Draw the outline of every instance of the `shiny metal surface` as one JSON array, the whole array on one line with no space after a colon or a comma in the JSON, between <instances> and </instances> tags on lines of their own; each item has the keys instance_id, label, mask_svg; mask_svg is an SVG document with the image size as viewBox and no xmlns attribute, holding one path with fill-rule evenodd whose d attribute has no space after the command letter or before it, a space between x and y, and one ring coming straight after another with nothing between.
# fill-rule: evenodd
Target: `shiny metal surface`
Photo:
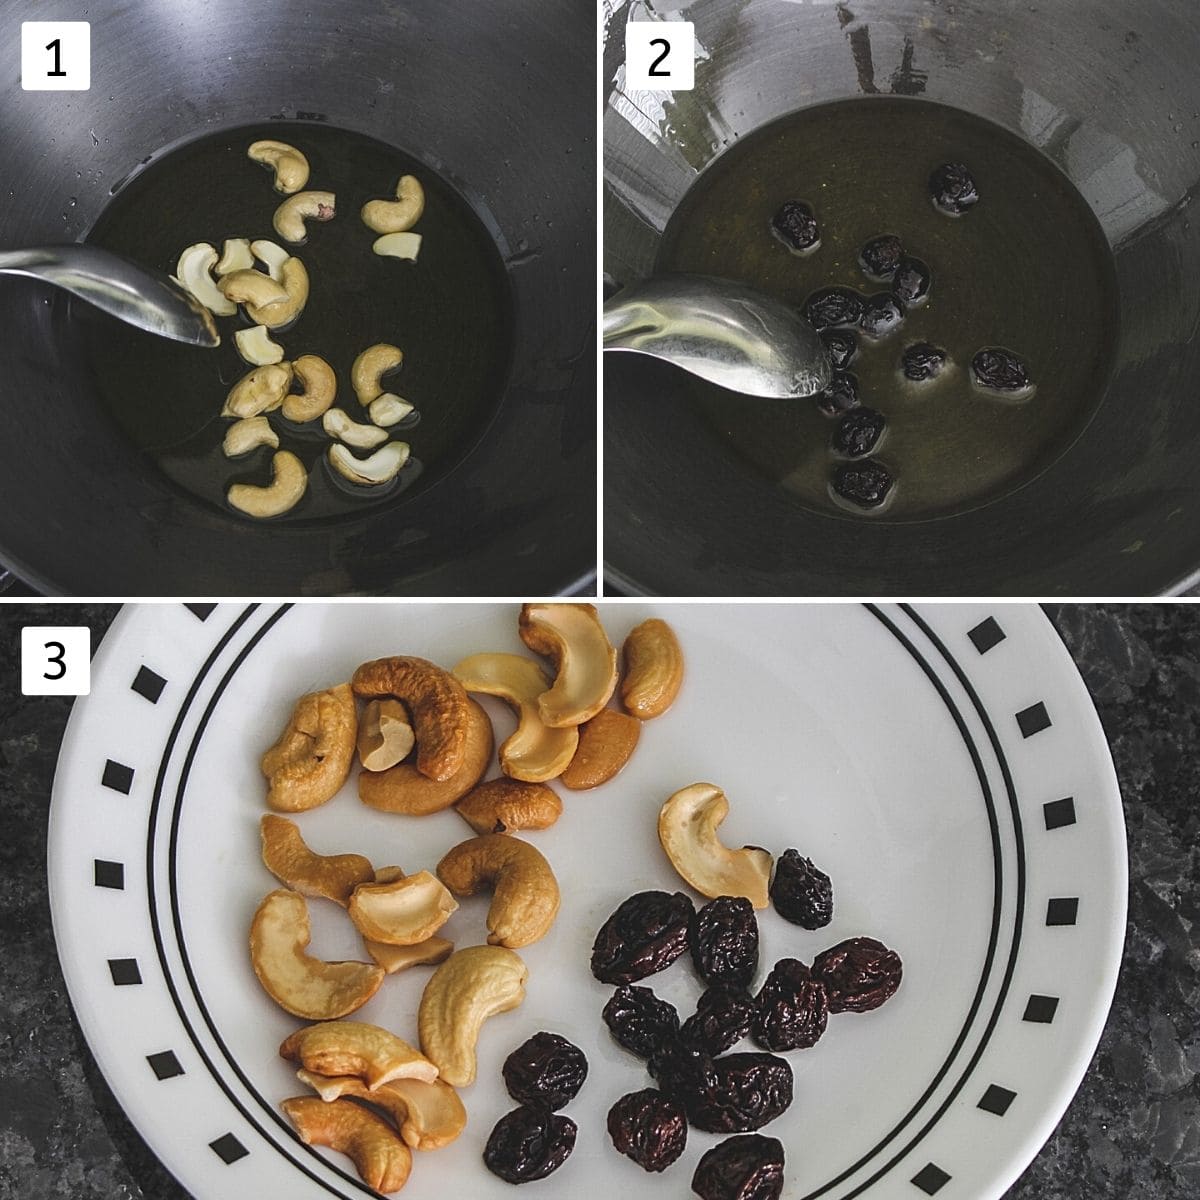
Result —
<instances>
[{"instance_id":1,"label":"shiny metal surface","mask_svg":"<svg viewBox=\"0 0 1200 1200\"><path fill-rule=\"evenodd\" d=\"M147 332L189 344L210 348L221 344L212 316L199 302L168 279L115 254L85 244L29 248L0 253L0 273L42 280L77 296L114 317Z\"/></svg>"},{"instance_id":2,"label":"shiny metal surface","mask_svg":"<svg viewBox=\"0 0 1200 1200\"><path fill-rule=\"evenodd\" d=\"M676 274L657 277L630 285L605 303L603 313L603 348L607 351L630 351L655 357L741 395L786 399L810 397L829 385L832 369L828 353L813 327L792 309L741 284L706 276Z\"/></svg>"}]
</instances>

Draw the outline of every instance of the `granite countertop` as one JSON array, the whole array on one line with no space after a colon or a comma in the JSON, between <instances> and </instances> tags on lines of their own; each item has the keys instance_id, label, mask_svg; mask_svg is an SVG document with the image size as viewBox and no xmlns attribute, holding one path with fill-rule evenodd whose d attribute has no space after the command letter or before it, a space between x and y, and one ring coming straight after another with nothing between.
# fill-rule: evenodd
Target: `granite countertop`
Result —
<instances>
[{"instance_id":1,"label":"granite countertop","mask_svg":"<svg viewBox=\"0 0 1200 1200\"><path fill-rule=\"evenodd\" d=\"M1125 959L1112 1012L1095 1061L1064 1120L1007 1200L1094 1200L1099 1197L1171 1200L1200 1194L1200 810L1200 755L1200 608L1175 603L1137 606L1052 606L1048 609L1083 673L1107 730L1123 792L1130 843L1130 914ZM136 1134L101 1077L74 1021L53 947L45 880L46 818L55 761L71 701L19 696L18 643L23 624L91 625L94 643L113 616L115 606L6 604L0 610L0 811L6 824L0 846L0 939L5 967L0 976L0 1200L139 1200L182 1200L186 1196Z\"/></svg>"}]
</instances>

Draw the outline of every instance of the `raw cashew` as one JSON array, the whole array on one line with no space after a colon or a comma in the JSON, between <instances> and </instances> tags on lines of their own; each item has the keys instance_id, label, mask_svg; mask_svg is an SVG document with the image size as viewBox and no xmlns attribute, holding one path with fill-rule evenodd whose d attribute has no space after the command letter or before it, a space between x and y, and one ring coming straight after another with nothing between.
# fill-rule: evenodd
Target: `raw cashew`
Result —
<instances>
[{"instance_id":1,"label":"raw cashew","mask_svg":"<svg viewBox=\"0 0 1200 1200\"><path fill-rule=\"evenodd\" d=\"M359 726L357 743L360 762L367 771L385 771L403 761L411 751L415 743L415 737L407 713L400 701L390 698L371 700L364 710Z\"/></svg>"},{"instance_id":2,"label":"raw cashew","mask_svg":"<svg viewBox=\"0 0 1200 1200\"><path fill-rule=\"evenodd\" d=\"M438 877L455 895L468 896L491 884L494 896L487 915L488 943L517 949L545 937L557 914L560 902L559 887L548 862L536 847L518 838L501 833L491 833L468 840L454 847L442 858L436 869Z\"/></svg>"},{"instance_id":3,"label":"raw cashew","mask_svg":"<svg viewBox=\"0 0 1200 1200\"><path fill-rule=\"evenodd\" d=\"M489 1017L513 1009L522 1002L528 971L520 957L512 950L497 946L472 946L455 952L437 968L427 983L419 1006L418 1025L422 1050L439 1068L439 1077L457 1088L474 1082L476 1072L476 1046L483 1021Z\"/></svg>"},{"instance_id":4,"label":"raw cashew","mask_svg":"<svg viewBox=\"0 0 1200 1200\"><path fill-rule=\"evenodd\" d=\"M235 421L226 432L223 442L223 453L230 458L243 456L263 444L277 449L279 443L278 437L265 416L256 416Z\"/></svg>"},{"instance_id":5,"label":"raw cashew","mask_svg":"<svg viewBox=\"0 0 1200 1200\"><path fill-rule=\"evenodd\" d=\"M403 175L396 186L396 200L370 200L361 208L361 217L365 225L376 233L387 234L407 231L415 225L424 211L425 201L423 187L415 176Z\"/></svg>"},{"instance_id":6,"label":"raw cashew","mask_svg":"<svg viewBox=\"0 0 1200 1200\"><path fill-rule=\"evenodd\" d=\"M390 975L415 965L433 965L441 963L453 952L455 943L437 936L433 936L411 946L396 946L364 938L364 946L371 958Z\"/></svg>"},{"instance_id":7,"label":"raw cashew","mask_svg":"<svg viewBox=\"0 0 1200 1200\"><path fill-rule=\"evenodd\" d=\"M212 271L217 263L218 257L216 249L208 243L197 243L186 248L179 257L176 268L177 282L191 294L202 305L216 315L229 316L236 314L236 304L226 298L213 278Z\"/></svg>"},{"instance_id":8,"label":"raw cashew","mask_svg":"<svg viewBox=\"0 0 1200 1200\"><path fill-rule=\"evenodd\" d=\"M275 813L263 814L260 823L263 861L268 870L283 883L304 895L331 899L346 908L354 887L373 880L373 869L369 860L358 854L321 855L314 852L307 846L296 823Z\"/></svg>"},{"instance_id":9,"label":"raw cashew","mask_svg":"<svg viewBox=\"0 0 1200 1200\"><path fill-rule=\"evenodd\" d=\"M221 291L228 300L251 307L260 308L284 302L288 299L288 294L282 285L275 282L268 275L253 269L235 271L223 277L219 285Z\"/></svg>"},{"instance_id":10,"label":"raw cashew","mask_svg":"<svg viewBox=\"0 0 1200 1200\"><path fill-rule=\"evenodd\" d=\"M358 355L353 364L351 372L352 386L360 403L365 407L382 394L381 377L397 369L403 361L403 352L394 345L381 343L370 346Z\"/></svg>"},{"instance_id":11,"label":"raw cashew","mask_svg":"<svg viewBox=\"0 0 1200 1200\"><path fill-rule=\"evenodd\" d=\"M605 706L617 683L616 651L609 641L595 607L590 604L556 603L526 604L522 608L519 620L519 633L526 646L555 663L556 674L553 686L538 698L538 709L544 723L552 727L577 726L593 717Z\"/></svg>"},{"instance_id":12,"label":"raw cashew","mask_svg":"<svg viewBox=\"0 0 1200 1200\"><path fill-rule=\"evenodd\" d=\"M290 363L267 364L250 371L237 382L228 394L221 415L225 417L250 417L279 408L282 404L292 380L293 370Z\"/></svg>"},{"instance_id":13,"label":"raw cashew","mask_svg":"<svg viewBox=\"0 0 1200 1200\"><path fill-rule=\"evenodd\" d=\"M279 1046L279 1056L288 1061L300 1061L308 1071L327 1076L352 1075L362 1078L371 1091L396 1078L416 1078L430 1083L439 1075L436 1065L407 1042L388 1030L367 1022L338 1020L305 1027L289 1035Z\"/></svg>"},{"instance_id":14,"label":"raw cashew","mask_svg":"<svg viewBox=\"0 0 1200 1200\"><path fill-rule=\"evenodd\" d=\"M227 501L235 508L247 515L258 518L267 518L281 515L295 506L303 496L307 488L308 476L301 459L289 451L280 450L275 453L272 463L273 479L271 484L263 487L240 483L231 485L227 492Z\"/></svg>"},{"instance_id":15,"label":"raw cashew","mask_svg":"<svg viewBox=\"0 0 1200 1200\"><path fill-rule=\"evenodd\" d=\"M250 245L250 249L254 257L265 265L271 278L277 282L282 282L282 269L287 260L291 257L290 252L271 240L255 240Z\"/></svg>"},{"instance_id":16,"label":"raw cashew","mask_svg":"<svg viewBox=\"0 0 1200 1200\"><path fill-rule=\"evenodd\" d=\"M396 1192L404 1186L411 1172L412 1151L386 1120L349 1099L337 1099L327 1102L319 1096L301 1096L282 1100L281 1106L305 1144L326 1146L351 1158L363 1182L379 1193Z\"/></svg>"},{"instance_id":17,"label":"raw cashew","mask_svg":"<svg viewBox=\"0 0 1200 1200\"><path fill-rule=\"evenodd\" d=\"M376 255L394 257L415 262L418 258L422 242L422 235L411 232L404 232L384 235L373 242L373 250Z\"/></svg>"},{"instance_id":18,"label":"raw cashew","mask_svg":"<svg viewBox=\"0 0 1200 1200\"><path fill-rule=\"evenodd\" d=\"M260 306L252 303L247 303L246 310L252 319L272 329L279 329L292 323L304 309L309 295L309 277L302 261L292 255L283 264L279 284L286 294L283 301ZM269 278L256 272L263 279Z\"/></svg>"},{"instance_id":19,"label":"raw cashew","mask_svg":"<svg viewBox=\"0 0 1200 1200\"><path fill-rule=\"evenodd\" d=\"M280 737L263 755L260 768L270 784L266 802L273 810L286 812L304 811L322 805L337 792L348 777L354 752L357 728L356 704L349 684L342 684L333 688L304 695L298 700Z\"/></svg>"},{"instance_id":20,"label":"raw cashew","mask_svg":"<svg viewBox=\"0 0 1200 1200\"><path fill-rule=\"evenodd\" d=\"M214 272L218 278L222 277L235 271L253 268L254 260L250 248L249 240L245 238L231 238L224 241L221 257L214 268Z\"/></svg>"},{"instance_id":21,"label":"raw cashew","mask_svg":"<svg viewBox=\"0 0 1200 1200\"><path fill-rule=\"evenodd\" d=\"M273 170L275 175L274 186L278 192L287 195L297 192L306 185L309 175L309 165L306 158L298 149L284 142L272 140L262 140L252 143L247 152L249 158Z\"/></svg>"},{"instance_id":22,"label":"raw cashew","mask_svg":"<svg viewBox=\"0 0 1200 1200\"><path fill-rule=\"evenodd\" d=\"M410 445L404 442L391 442L364 459L357 458L344 445L336 444L330 446L328 454L331 465L349 481L361 485L378 485L391 481L410 457Z\"/></svg>"},{"instance_id":23,"label":"raw cashew","mask_svg":"<svg viewBox=\"0 0 1200 1200\"><path fill-rule=\"evenodd\" d=\"M423 942L435 934L459 906L445 886L428 871L422 871L391 883L363 883L355 889L349 900L348 911L351 919L365 939L392 945L408 946Z\"/></svg>"},{"instance_id":24,"label":"raw cashew","mask_svg":"<svg viewBox=\"0 0 1200 1200\"><path fill-rule=\"evenodd\" d=\"M282 413L284 417L298 423L312 421L326 412L333 403L336 395L336 377L333 370L323 358L315 355L302 355L293 361L292 365L295 378L303 388L302 394L288 394L282 402Z\"/></svg>"},{"instance_id":25,"label":"raw cashew","mask_svg":"<svg viewBox=\"0 0 1200 1200\"><path fill-rule=\"evenodd\" d=\"M323 415L322 422L325 432L351 446L362 449L368 449L377 446L388 439L388 434L385 430L374 425L359 424L353 421L345 411L339 408L332 408Z\"/></svg>"},{"instance_id":26,"label":"raw cashew","mask_svg":"<svg viewBox=\"0 0 1200 1200\"><path fill-rule=\"evenodd\" d=\"M625 670L620 689L622 702L629 713L643 721L663 714L674 701L681 685L683 674L683 654L677 638L670 626L664 620L653 618L641 623L629 633L623 647Z\"/></svg>"},{"instance_id":27,"label":"raw cashew","mask_svg":"<svg viewBox=\"0 0 1200 1200\"><path fill-rule=\"evenodd\" d=\"M238 330L234 336L236 347L240 356L247 362L253 365L266 365L282 362L284 355L284 348L272 340L265 325L256 325L247 329Z\"/></svg>"},{"instance_id":28,"label":"raw cashew","mask_svg":"<svg viewBox=\"0 0 1200 1200\"><path fill-rule=\"evenodd\" d=\"M524 829L544 829L554 824L562 813L562 801L548 785L500 777L478 785L457 803L456 810L477 834L504 833Z\"/></svg>"},{"instance_id":29,"label":"raw cashew","mask_svg":"<svg viewBox=\"0 0 1200 1200\"><path fill-rule=\"evenodd\" d=\"M413 405L392 393L383 393L370 402L368 409L371 420L376 426L389 427L398 423L413 411Z\"/></svg>"},{"instance_id":30,"label":"raw cashew","mask_svg":"<svg viewBox=\"0 0 1200 1200\"><path fill-rule=\"evenodd\" d=\"M326 191L305 191L291 196L277 207L272 223L276 231L285 241L292 243L303 243L307 238L306 220L312 219L323 222L333 218L336 210L334 193Z\"/></svg>"}]
</instances>

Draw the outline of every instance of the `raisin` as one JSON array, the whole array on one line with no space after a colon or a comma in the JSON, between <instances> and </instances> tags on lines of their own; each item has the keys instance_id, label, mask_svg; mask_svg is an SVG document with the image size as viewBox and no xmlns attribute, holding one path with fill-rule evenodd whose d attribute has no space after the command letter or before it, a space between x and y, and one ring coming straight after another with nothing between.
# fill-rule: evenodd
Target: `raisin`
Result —
<instances>
[{"instance_id":1,"label":"raisin","mask_svg":"<svg viewBox=\"0 0 1200 1200\"><path fill-rule=\"evenodd\" d=\"M857 337L852 331L828 328L820 331L819 336L828 351L832 367L837 371L842 371L847 367L856 355L858 347Z\"/></svg>"},{"instance_id":2,"label":"raisin","mask_svg":"<svg viewBox=\"0 0 1200 1200\"><path fill-rule=\"evenodd\" d=\"M721 982L745 987L749 985L756 971L758 959L759 932L753 908L749 900L743 897L720 896L708 902L693 915L688 928L688 941L694 966L699 975L708 984Z\"/></svg>"},{"instance_id":3,"label":"raisin","mask_svg":"<svg viewBox=\"0 0 1200 1200\"><path fill-rule=\"evenodd\" d=\"M692 1191L704 1200L778 1200L784 1184L784 1148L778 1139L756 1134L745 1134L731 1137L708 1150L701 1158L692 1179Z\"/></svg>"},{"instance_id":4,"label":"raisin","mask_svg":"<svg viewBox=\"0 0 1200 1200\"><path fill-rule=\"evenodd\" d=\"M869 407L860 406L845 414L834 431L832 443L834 451L853 458L860 458L872 453L886 428L886 419L883 414Z\"/></svg>"},{"instance_id":5,"label":"raisin","mask_svg":"<svg viewBox=\"0 0 1200 1200\"><path fill-rule=\"evenodd\" d=\"M833 917L833 897L831 879L816 868L811 859L802 857L796 849L788 849L776 861L775 872L770 889L770 895L776 910L783 918L808 930L816 930L829 924Z\"/></svg>"},{"instance_id":6,"label":"raisin","mask_svg":"<svg viewBox=\"0 0 1200 1200\"><path fill-rule=\"evenodd\" d=\"M673 1005L659 998L649 988L625 985L617 989L604 1007L603 1018L618 1043L640 1057L648 1059L667 1042L678 1035L680 1024L678 1015Z\"/></svg>"},{"instance_id":7,"label":"raisin","mask_svg":"<svg viewBox=\"0 0 1200 1200\"><path fill-rule=\"evenodd\" d=\"M588 1073L587 1061L582 1051L564 1037L548 1032L538 1032L513 1051L504 1062L502 1072L509 1094L522 1105L542 1105L551 1110L563 1107L579 1092Z\"/></svg>"},{"instance_id":8,"label":"raisin","mask_svg":"<svg viewBox=\"0 0 1200 1200\"><path fill-rule=\"evenodd\" d=\"M899 327L904 317L904 308L902 302L891 293L878 293L865 300L858 321L858 326L865 336L876 339L885 337Z\"/></svg>"},{"instance_id":9,"label":"raisin","mask_svg":"<svg viewBox=\"0 0 1200 1200\"><path fill-rule=\"evenodd\" d=\"M893 293L906 305L914 305L923 302L929 294L932 280L929 268L922 260L905 256L901 261L892 282Z\"/></svg>"},{"instance_id":10,"label":"raisin","mask_svg":"<svg viewBox=\"0 0 1200 1200\"><path fill-rule=\"evenodd\" d=\"M786 958L777 962L765 981L756 999L757 1009L754 1026L754 1039L767 1050L776 1051L812 1048L825 1032L829 1008L825 985L814 980L808 967L797 959Z\"/></svg>"},{"instance_id":11,"label":"raisin","mask_svg":"<svg viewBox=\"0 0 1200 1200\"><path fill-rule=\"evenodd\" d=\"M936 207L949 214L959 215L977 203L979 198L975 182L967 167L960 163L946 163L936 168L929 178L929 189Z\"/></svg>"},{"instance_id":12,"label":"raisin","mask_svg":"<svg viewBox=\"0 0 1200 1200\"><path fill-rule=\"evenodd\" d=\"M818 955L812 966L812 976L823 983L828 993L830 1012L866 1012L878 1008L896 992L902 980L902 964L898 955L879 941L869 938L854 938L842 942Z\"/></svg>"},{"instance_id":13,"label":"raisin","mask_svg":"<svg viewBox=\"0 0 1200 1200\"><path fill-rule=\"evenodd\" d=\"M852 372L834 370L829 386L815 397L816 406L823 415L833 417L856 407L859 403L858 379Z\"/></svg>"},{"instance_id":14,"label":"raisin","mask_svg":"<svg viewBox=\"0 0 1200 1200\"><path fill-rule=\"evenodd\" d=\"M870 277L880 280L891 280L902 260L904 253L900 238L892 234L885 234L872 239L865 244L860 252L859 261L864 273Z\"/></svg>"},{"instance_id":15,"label":"raisin","mask_svg":"<svg viewBox=\"0 0 1200 1200\"><path fill-rule=\"evenodd\" d=\"M648 1172L662 1172L679 1158L687 1144L687 1118L683 1105L677 1100L652 1087L624 1095L609 1110L607 1121L608 1132L615 1148Z\"/></svg>"},{"instance_id":16,"label":"raisin","mask_svg":"<svg viewBox=\"0 0 1200 1200\"><path fill-rule=\"evenodd\" d=\"M945 351L929 343L916 343L906 348L902 358L902 370L906 378L915 381L922 381L934 378L941 373L948 359Z\"/></svg>"},{"instance_id":17,"label":"raisin","mask_svg":"<svg viewBox=\"0 0 1200 1200\"><path fill-rule=\"evenodd\" d=\"M733 1054L712 1060L713 1082L708 1086L693 1087L682 1096L692 1124L705 1132L732 1133L756 1130L781 1115L791 1104L793 1096L793 1074L790 1064L784 1059L771 1054L749 1052Z\"/></svg>"},{"instance_id":18,"label":"raisin","mask_svg":"<svg viewBox=\"0 0 1200 1200\"><path fill-rule=\"evenodd\" d=\"M852 326L858 323L863 311L864 300L860 294L850 289L839 287L827 287L814 292L803 302L803 315L815 329Z\"/></svg>"},{"instance_id":19,"label":"raisin","mask_svg":"<svg viewBox=\"0 0 1200 1200\"><path fill-rule=\"evenodd\" d=\"M577 1126L568 1117L553 1113L544 1108L523 1105L505 1115L497 1123L490 1134L483 1153L484 1163L491 1172L507 1182L518 1184L545 1178L560 1167L570 1155L575 1145Z\"/></svg>"},{"instance_id":20,"label":"raisin","mask_svg":"<svg viewBox=\"0 0 1200 1200\"><path fill-rule=\"evenodd\" d=\"M793 200L785 202L772 218L771 227L775 236L794 252L801 253L811 250L819 244L820 234L819 227L812 209L807 203Z\"/></svg>"},{"instance_id":21,"label":"raisin","mask_svg":"<svg viewBox=\"0 0 1200 1200\"><path fill-rule=\"evenodd\" d=\"M1003 391L1020 391L1030 386L1030 379L1025 365L1020 358L1011 352L1002 348L989 347L979 351L972 359L972 369L976 382L982 387Z\"/></svg>"},{"instance_id":22,"label":"raisin","mask_svg":"<svg viewBox=\"0 0 1200 1200\"><path fill-rule=\"evenodd\" d=\"M844 463L835 470L832 487L839 496L861 507L870 508L882 505L894 483L893 477L886 467L874 460L867 460L860 462Z\"/></svg>"},{"instance_id":23,"label":"raisin","mask_svg":"<svg viewBox=\"0 0 1200 1200\"><path fill-rule=\"evenodd\" d=\"M685 1021L680 1031L681 1039L699 1047L714 1056L725 1052L750 1031L756 1012L755 1002L743 988L726 984L715 984L702 993L694 1014Z\"/></svg>"},{"instance_id":24,"label":"raisin","mask_svg":"<svg viewBox=\"0 0 1200 1200\"><path fill-rule=\"evenodd\" d=\"M710 1090L716 1083L715 1070L712 1057L701 1048L678 1039L672 1039L664 1044L649 1060L648 1069L663 1091L686 1102L688 1096L700 1091Z\"/></svg>"},{"instance_id":25,"label":"raisin","mask_svg":"<svg viewBox=\"0 0 1200 1200\"><path fill-rule=\"evenodd\" d=\"M631 983L666 968L687 949L688 922L694 911L691 900L682 893L669 894L661 891L648 891L635 894L621 903L598 932L593 947L590 967L595 977L603 982L616 984Z\"/></svg>"}]
</instances>

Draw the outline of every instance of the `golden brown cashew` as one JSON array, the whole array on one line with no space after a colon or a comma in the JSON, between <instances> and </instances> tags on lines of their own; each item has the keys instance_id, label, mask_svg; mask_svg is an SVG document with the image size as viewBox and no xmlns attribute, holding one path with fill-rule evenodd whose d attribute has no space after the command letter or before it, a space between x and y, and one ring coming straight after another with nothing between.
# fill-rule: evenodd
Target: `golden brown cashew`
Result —
<instances>
[{"instance_id":1,"label":"golden brown cashew","mask_svg":"<svg viewBox=\"0 0 1200 1200\"><path fill-rule=\"evenodd\" d=\"M425 941L438 931L458 906L446 887L428 871L424 870L390 883L365 883L355 888L349 900L348 911L353 922L365 939L392 945L409 946Z\"/></svg>"},{"instance_id":2,"label":"golden brown cashew","mask_svg":"<svg viewBox=\"0 0 1200 1200\"><path fill-rule=\"evenodd\" d=\"M223 453L230 458L242 456L263 445L278 448L279 439L264 415L236 420L228 429L223 440Z\"/></svg>"},{"instance_id":3,"label":"golden brown cashew","mask_svg":"<svg viewBox=\"0 0 1200 1200\"><path fill-rule=\"evenodd\" d=\"M442 858L436 869L438 877L456 895L469 896L490 885L494 891L487 918L488 944L518 949L545 937L557 914L560 902L559 887L549 863L533 845L518 838L500 833L489 833L463 842L453 848Z\"/></svg>"},{"instance_id":4,"label":"golden brown cashew","mask_svg":"<svg viewBox=\"0 0 1200 1200\"><path fill-rule=\"evenodd\" d=\"M416 1078L430 1083L438 1074L435 1064L405 1041L382 1027L362 1021L329 1021L300 1029L287 1037L279 1047L279 1056L289 1061L300 1061L308 1071L327 1076L352 1075L362 1078L373 1091L390 1080L401 1078Z\"/></svg>"},{"instance_id":5,"label":"golden brown cashew","mask_svg":"<svg viewBox=\"0 0 1200 1200\"><path fill-rule=\"evenodd\" d=\"M390 698L368 701L360 720L357 741L359 760L367 771L384 771L403 761L413 749L415 738L407 712L400 701Z\"/></svg>"},{"instance_id":6,"label":"golden brown cashew","mask_svg":"<svg viewBox=\"0 0 1200 1200\"><path fill-rule=\"evenodd\" d=\"M652 618L641 623L630 632L623 646L625 670L620 689L621 699L627 711L641 720L651 719L667 711L677 696L683 678L683 655L678 639L669 625L660 619Z\"/></svg>"},{"instance_id":7,"label":"golden brown cashew","mask_svg":"<svg viewBox=\"0 0 1200 1200\"><path fill-rule=\"evenodd\" d=\"M258 367L250 371L236 383L228 394L221 415L225 417L246 418L279 408L282 404L292 380L292 367L290 363L283 362Z\"/></svg>"},{"instance_id":8,"label":"golden brown cashew","mask_svg":"<svg viewBox=\"0 0 1200 1200\"><path fill-rule=\"evenodd\" d=\"M580 725L602 709L615 689L617 678L616 651L609 642L595 607L590 604L544 603L523 605L519 621L519 634L529 649L554 661L556 676L553 686L538 698L539 712L544 723L555 728Z\"/></svg>"},{"instance_id":9,"label":"golden brown cashew","mask_svg":"<svg viewBox=\"0 0 1200 1200\"><path fill-rule=\"evenodd\" d=\"M261 306L251 303L247 304L246 309L252 320L274 330L283 328L297 319L306 305L310 288L308 273L301 259L292 256L285 261L281 269L279 285L285 291L285 299L279 302Z\"/></svg>"},{"instance_id":10,"label":"golden brown cashew","mask_svg":"<svg viewBox=\"0 0 1200 1200\"><path fill-rule=\"evenodd\" d=\"M641 723L633 717L613 709L605 708L581 726L578 750L561 777L562 784L571 790L585 790L597 787L614 777L626 765L636 748L640 735Z\"/></svg>"},{"instance_id":11,"label":"golden brown cashew","mask_svg":"<svg viewBox=\"0 0 1200 1200\"><path fill-rule=\"evenodd\" d=\"M262 757L261 768L269 783L267 804L276 811L291 812L308 810L324 803L336 793L348 777L356 742L357 718L354 698L348 683L324 691L306 694L298 701L280 738Z\"/></svg>"},{"instance_id":12,"label":"golden brown cashew","mask_svg":"<svg viewBox=\"0 0 1200 1200\"><path fill-rule=\"evenodd\" d=\"M441 963L453 952L454 942L434 936L410 946L396 946L364 939L364 946L371 958L390 975L416 965L433 965Z\"/></svg>"},{"instance_id":13,"label":"golden brown cashew","mask_svg":"<svg viewBox=\"0 0 1200 1200\"><path fill-rule=\"evenodd\" d=\"M352 365L351 376L352 386L359 401L364 407L383 393L381 378L397 369L403 363L403 352L397 347L384 343L370 346L359 354Z\"/></svg>"},{"instance_id":14,"label":"golden brown cashew","mask_svg":"<svg viewBox=\"0 0 1200 1200\"><path fill-rule=\"evenodd\" d=\"M307 488L308 476L301 460L289 451L277 451L272 460L273 480L271 484L263 487L241 483L231 485L227 492L227 499L231 506L252 517L267 518L281 515L295 506L303 496Z\"/></svg>"},{"instance_id":15,"label":"golden brown cashew","mask_svg":"<svg viewBox=\"0 0 1200 1200\"><path fill-rule=\"evenodd\" d=\"M272 223L276 231L285 241L292 243L303 243L307 236L306 221L310 219L323 222L332 219L336 212L335 194L327 191L306 191L295 193L277 207Z\"/></svg>"},{"instance_id":16,"label":"golden brown cashew","mask_svg":"<svg viewBox=\"0 0 1200 1200\"><path fill-rule=\"evenodd\" d=\"M384 234L408 231L419 220L424 210L425 198L422 186L415 176L403 175L396 186L396 200L370 200L361 208L361 217L365 225L376 233Z\"/></svg>"},{"instance_id":17,"label":"golden brown cashew","mask_svg":"<svg viewBox=\"0 0 1200 1200\"><path fill-rule=\"evenodd\" d=\"M427 660L409 656L395 656L367 662L358 667L351 682L355 695L367 699L390 697L403 701L411 715L417 742L417 768L423 774L433 780L446 781L460 769L464 760L469 717L468 698L461 684L449 673Z\"/></svg>"},{"instance_id":18,"label":"golden brown cashew","mask_svg":"<svg viewBox=\"0 0 1200 1200\"><path fill-rule=\"evenodd\" d=\"M300 395L288 394L282 402L282 413L285 418L300 423L311 421L325 413L333 403L336 393L336 377L334 371L324 359L315 355L302 355L292 362L294 377L303 389Z\"/></svg>"},{"instance_id":19,"label":"golden brown cashew","mask_svg":"<svg viewBox=\"0 0 1200 1200\"><path fill-rule=\"evenodd\" d=\"M297 825L289 819L273 814L264 814L261 819L262 857L266 868L285 884L304 895L328 898L345 907L354 888L374 879L371 861L358 854L318 855L306 845Z\"/></svg>"},{"instance_id":20,"label":"golden brown cashew","mask_svg":"<svg viewBox=\"0 0 1200 1200\"><path fill-rule=\"evenodd\" d=\"M562 804L557 794L545 784L528 782L502 777L479 784L457 803L456 810L477 834L503 833L526 829L544 829L554 824L562 813Z\"/></svg>"},{"instance_id":21,"label":"golden brown cashew","mask_svg":"<svg viewBox=\"0 0 1200 1200\"><path fill-rule=\"evenodd\" d=\"M243 304L248 307L261 308L286 301L288 297L285 288L271 279L269 275L252 269L234 271L222 277L219 284L221 292L231 302Z\"/></svg>"},{"instance_id":22,"label":"golden brown cashew","mask_svg":"<svg viewBox=\"0 0 1200 1200\"><path fill-rule=\"evenodd\" d=\"M386 1120L348 1099L338 1099L328 1102L317 1096L301 1096L283 1100L280 1105L305 1143L326 1146L351 1158L363 1182L381 1194L395 1192L404 1186L411 1170L412 1155L409 1147Z\"/></svg>"},{"instance_id":23,"label":"golden brown cashew","mask_svg":"<svg viewBox=\"0 0 1200 1200\"><path fill-rule=\"evenodd\" d=\"M256 141L249 146L247 154L250 159L274 171L274 186L277 191L285 195L296 193L307 183L309 175L309 165L306 158L298 149L284 142L269 139Z\"/></svg>"}]
</instances>

